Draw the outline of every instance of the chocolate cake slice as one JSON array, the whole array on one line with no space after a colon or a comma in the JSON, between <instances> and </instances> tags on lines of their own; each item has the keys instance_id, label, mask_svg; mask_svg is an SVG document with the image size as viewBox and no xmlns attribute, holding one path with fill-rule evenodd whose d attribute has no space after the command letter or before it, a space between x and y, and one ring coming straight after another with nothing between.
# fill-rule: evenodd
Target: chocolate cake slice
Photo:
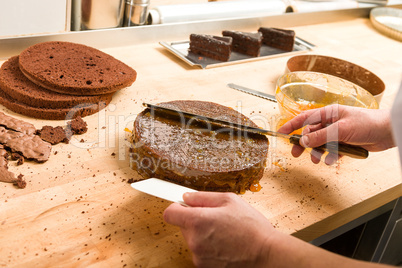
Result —
<instances>
[{"instance_id":1,"label":"chocolate cake slice","mask_svg":"<svg viewBox=\"0 0 402 268\"><path fill-rule=\"evenodd\" d=\"M72 108L56 109L49 109L45 108L33 107L27 105L19 102L12 98L0 89L0 104L4 106L10 110L19 114L25 115L30 117L49 120L70 120L79 116L84 117L98 112L106 107L110 103L111 99L106 102L92 103L87 103L78 105Z\"/></svg>"},{"instance_id":2,"label":"chocolate cake slice","mask_svg":"<svg viewBox=\"0 0 402 268\"><path fill-rule=\"evenodd\" d=\"M224 30L222 33L223 36L227 36L232 37L233 40L232 45L232 51L234 51L254 57L258 57L260 55L260 51L262 43L262 35L260 32L254 33L235 31L228 30Z\"/></svg>"},{"instance_id":3,"label":"chocolate cake slice","mask_svg":"<svg viewBox=\"0 0 402 268\"><path fill-rule=\"evenodd\" d=\"M28 79L20 70L18 60L18 55L10 58L5 62L3 64L0 69L0 89L13 99L28 106L49 109L61 109L70 108L85 103L92 103L105 102L109 103L112 99L113 93L90 96L75 96L66 94L62 94L49 90L37 85Z\"/></svg>"},{"instance_id":4,"label":"chocolate cake slice","mask_svg":"<svg viewBox=\"0 0 402 268\"><path fill-rule=\"evenodd\" d=\"M147 109L138 115L134 123L132 142L133 144L130 155L130 164L143 178L156 177L170 181L199 190L218 191L229 191L239 193L243 193L260 180L264 171L268 150L268 139L263 135L242 132L233 128L224 128L203 123L192 118L172 117L167 114ZM158 104L165 107L228 121L256 126L250 119L233 109L211 102L181 100Z\"/></svg>"},{"instance_id":5,"label":"chocolate cake slice","mask_svg":"<svg viewBox=\"0 0 402 268\"><path fill-rule=\"evenodd\" d=\"M197 34L190 34L190 45L189 50L194 53L210 58L215 59L221 61L228 61L231 55L231 51L232 39L231 37L222 37L209 35Z\"/></svg>"},{"instance_id":6,"label":"chocolate cake slice","mask_svg":"<svg viewBox=\"0 0 402 268\"><path fill-rule=\"evenodd\" d=\"M280 29L278 28L260 27L257 32L261 32L263 36L263 41L262 39L263 44L276 48L286 51L293 51L294 44L295 40L295 32L292 30Z\"/></svg>"},{"instance_id":7,"label":"chocolate cake slice","mask_svg":"<svg viewBox=\"0 0 402 268\"><path fill-rule=\"evenodd\" d=\"M129 86L136 80L137 72L127 65L113 57L92 47L74 43L57 41L50 41L37 44L27 48L19 56L19 66L22 72L25 76L36 84L56 92L64 94L79 95L93 95L108 94Z\"/></svg>"}]
</instances>

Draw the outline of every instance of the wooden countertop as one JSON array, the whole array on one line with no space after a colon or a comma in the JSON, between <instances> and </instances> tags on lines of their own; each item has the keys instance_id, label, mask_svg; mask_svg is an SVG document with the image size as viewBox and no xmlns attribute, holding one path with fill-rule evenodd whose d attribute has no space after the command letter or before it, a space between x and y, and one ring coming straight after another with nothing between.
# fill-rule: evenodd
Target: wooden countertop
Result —
<instances>
[{"instance_id":1,"label":"wooden countertop","mask_svg":"<svg viewBox=\"0 0 402 268\"><path fill-rule=\"evenodd\" d=\"M49 162L38 164L27 162L20 167L11 161L10 170L17 174L23 173L28 183L26 189L20 190L9 184L0 183L0 267L166 267L192 267L191 256L178 228L164 223L162 216L164 210L170 203L133 190L127 182L130 178L139 179L137 173L131 170L128 163L126 127L130 129L136 116L142 109L141 102L158 102L181 99L189 99L211 101L238 109L262 127L274 127L277 122L278 110L276 104L227 88L226 84L231 82L274 94L274 84L278 76L283 73L288 56L205 70L190 67L157 44L148 44L114 48L105 51L133 67L138 73L138 79L132 86L117 93L107 109L86 119L89 129L87 133L72 140L70 144L54 145ZM259 193L246 192L242 197L267 217L278 230L301 238L307 241L314 239L387 203L400 196L402 192L398 154L396 149L371 154L367 160L343 158L337 167L329 167L322 163L316 165L311 163L307 154L297 159L291 157L289 145L280 140L270 139L270 153L265 174L261 181L262 189ZM390 108L401 80L402 63L397 55L402 55L402 43L379 34L367 19L354 19L347 21L299 27L294 28L298 36L316 45L314 53L341 58L358 64L376 73L386 83L386 91L380 108ZM43 121L20 116L1 107L6 113L33 123L38 128L47 125L63 125L64 121ZM285 171L274 165L274 161L281 161Z\"/></svg>"}]
</instances>

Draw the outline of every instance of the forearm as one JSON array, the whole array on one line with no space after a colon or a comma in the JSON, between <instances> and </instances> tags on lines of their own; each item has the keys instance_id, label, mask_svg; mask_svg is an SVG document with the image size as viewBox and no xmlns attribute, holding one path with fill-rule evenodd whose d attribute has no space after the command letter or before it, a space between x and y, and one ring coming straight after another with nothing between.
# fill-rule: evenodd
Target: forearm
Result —
<instances>
[{"instance_id":1,"label":"forearm","mask_svg":"<svg viewBox=\"0 0 402 268\"><path fill-rule=\"evenodd\" d=\"M315 267L319 268L324 267L330 268L349 267L353 268L360 267L371 268L390 267L386 265L360 261L338 255L312 245L294 237L280 233L278 233L267 240L266 253L262 255L261 262L261 267L268 267L282 268L287 267L310 268Z\"/></svg>"},{"instance_id":2,"label":"forearm","mask_svg":"<svg viewBox=\"0 0 402 268\"><path fill-rule=\"evenodd\" d=\"M396 145L394 141L393 136L391 122L390 111L388 110L380 110L379 113L380 116L376 116L377 120L378 120L377 125L372 128L377 130L376 136L377 136L376 140L383 141L382 147L379 148L379 150L384 150L390 148L397 146Z\"/></svg>"}]
</instances>

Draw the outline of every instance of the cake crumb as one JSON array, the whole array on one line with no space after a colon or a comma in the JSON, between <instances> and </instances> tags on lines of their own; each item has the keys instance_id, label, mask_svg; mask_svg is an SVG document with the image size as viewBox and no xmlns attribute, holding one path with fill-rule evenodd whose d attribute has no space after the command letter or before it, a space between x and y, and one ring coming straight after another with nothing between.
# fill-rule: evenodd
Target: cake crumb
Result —
<instances>
[{"instance_id":1,"label":"cake crumb","mask_svg":"<svg viewBox=\"0 0 402 268\"><path fill-rule=\"evenodd\" d=\"M20 174L14 182L13 184L17 186L18 188L22 189L26 187L26 182L23 178L24 175Z\"/></svg>"},{"instance_id":2,"label":"cake crumb","mask_svg":"<svg viewBox=\"0 0 402 268\"><path fill-rule=\"evenodd\" d=\"M41 139L50 143L53 145L63 142L68 144L69 142L66 132L61 126L54 127L50 126L43 126L42 129L37 131L37 134Z\"/></svg>"},{"instance_id":3,"label":"cake crumb","mask_svg":"<svg viewBox=\"0 0 402 268\"><path fill-rule=\"evenodd\" d=\"M72 132L74 134L83 134L87 132L87 123L79 116L67 123L68 127Z\"/></svg>"},{"instance_id":4,"label":"cake crumb","mask_svg":"<svg viewBox=\"0 0 402 268\"><path fill-rule=\"evenodd\" d=\"M127 184L128 182L130 184L135 182L139 180L135 180L134 178L129 178L131 179L127 180Z\"/></svg>"},{"instance_id":5,"label":"cake crumb","mask_svg":"<svg viewBox=\"0 0 402 268\"><path fill-rule=\"evenodd\" d=\"M15 152L11 154L11 156L13 160L17 160L17 164L18 166L23 164L25 159L21 154Z\"/></svg>"}]
</instances>

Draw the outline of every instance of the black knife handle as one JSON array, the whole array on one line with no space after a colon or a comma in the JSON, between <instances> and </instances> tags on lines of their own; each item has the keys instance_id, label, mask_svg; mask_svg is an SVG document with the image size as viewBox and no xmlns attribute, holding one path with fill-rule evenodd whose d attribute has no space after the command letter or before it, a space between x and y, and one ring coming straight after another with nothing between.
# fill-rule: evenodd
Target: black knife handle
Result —
<instances>
[{"instance_id":1,"label":"black knife handle","mask_svg":"<svg viewBox=\"0 0 402 268\"><path fill-rule=\"evenodd\" d=\"M354 158L361 159L365 159L368 157L369 153L366 149L357 146L345 144L341 144L337 142L329 142L321 146L313 148L313 149L317 149L325 151L336 154L345 155ZM289 139L289 140L291 144L300 145L300 140L302 136L297 134L293 134Z\"/></svg>"}]
</instances>

